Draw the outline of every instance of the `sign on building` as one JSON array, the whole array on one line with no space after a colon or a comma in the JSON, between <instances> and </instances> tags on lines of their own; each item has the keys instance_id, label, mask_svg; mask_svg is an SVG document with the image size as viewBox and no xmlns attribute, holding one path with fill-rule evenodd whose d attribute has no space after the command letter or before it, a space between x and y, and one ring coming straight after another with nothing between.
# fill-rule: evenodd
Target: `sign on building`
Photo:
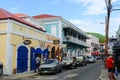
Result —
<instances>
[{"instance_id":1,"label":"sign on building","mask_svg":"<svg viewBox=\"0 0 120 80\"><path fill-rule=\"evenodd\" d=\"M53 44L60 44L60 40L53 40Z\"/></svg>"}]
</instances>

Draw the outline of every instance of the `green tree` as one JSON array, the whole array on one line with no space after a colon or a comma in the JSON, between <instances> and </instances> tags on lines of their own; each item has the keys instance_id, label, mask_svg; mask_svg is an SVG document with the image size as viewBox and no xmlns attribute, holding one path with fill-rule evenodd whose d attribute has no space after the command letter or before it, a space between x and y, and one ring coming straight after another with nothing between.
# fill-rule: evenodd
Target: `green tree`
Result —
<instances>
[{"instance_id":1,"label":"green tree","mask_svg":"<svg viewBox=\"0 0 120 80\"><path fill-rule=\"evenodd\" d=\"M89 32L86 33L94 36L98 38L100 43L104 43L105 41L105 36L101 34L97 33Z\"/></svg>"}]
</instances>

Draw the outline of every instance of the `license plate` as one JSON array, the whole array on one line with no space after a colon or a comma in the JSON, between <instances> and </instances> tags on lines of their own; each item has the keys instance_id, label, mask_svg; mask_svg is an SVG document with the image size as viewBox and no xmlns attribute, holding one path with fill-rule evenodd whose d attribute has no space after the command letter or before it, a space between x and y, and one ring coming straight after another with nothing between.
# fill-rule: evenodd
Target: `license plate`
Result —
<instances>
[{"instance_id":1,"label":"license plate","mask_svg":"<svg viewBox=\"0 0 120 80\"><path fill-rule=\"evenodd\" d=\"M43 72L47 72L49 71L45 71Z\"/></svg>"}]
</instances>

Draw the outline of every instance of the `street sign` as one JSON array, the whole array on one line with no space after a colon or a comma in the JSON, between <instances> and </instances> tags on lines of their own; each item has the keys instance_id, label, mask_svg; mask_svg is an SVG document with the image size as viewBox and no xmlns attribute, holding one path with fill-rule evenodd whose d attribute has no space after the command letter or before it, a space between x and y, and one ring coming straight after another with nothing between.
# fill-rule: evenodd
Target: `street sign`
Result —
<instances>
[{"instance_id":1,"label":"street sign","mask_svg":"<svg viewBox=\"0 0 120 80\"><path fill-rule=\"evenodd\" d=\"M31 41L29 40L25 40L22 42L26 45L30 45L31 43Z\"/></svg>"},{"instance_id":2,"label":"street sign","mask_svg":"<svg viewBox=\"0 0 120 80\"><path fill-rule=\"evenodd\" d=\"M66 48L67 45L66 44L62 44L62 48Z\"/></svg>"}]
</instances>

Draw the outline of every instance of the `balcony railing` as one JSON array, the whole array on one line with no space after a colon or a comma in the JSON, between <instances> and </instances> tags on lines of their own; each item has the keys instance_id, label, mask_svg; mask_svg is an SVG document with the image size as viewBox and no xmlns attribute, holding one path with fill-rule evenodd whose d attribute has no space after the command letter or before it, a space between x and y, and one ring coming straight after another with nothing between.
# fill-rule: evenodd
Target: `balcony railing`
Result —
<instances>
[{"instance_id":1,"label":"balcony railing","mask_svg":"<svg viewBox=\"0 0 120 80\"><path fill-rule=\"evenodd\" d=\"M64 36L64 37L63 41L68 42L75 43L83 46L90 47L91 47L91 45L86 43L86 42L83 41L78 39L71 36Z\"/></svg>"}]
</instances>

